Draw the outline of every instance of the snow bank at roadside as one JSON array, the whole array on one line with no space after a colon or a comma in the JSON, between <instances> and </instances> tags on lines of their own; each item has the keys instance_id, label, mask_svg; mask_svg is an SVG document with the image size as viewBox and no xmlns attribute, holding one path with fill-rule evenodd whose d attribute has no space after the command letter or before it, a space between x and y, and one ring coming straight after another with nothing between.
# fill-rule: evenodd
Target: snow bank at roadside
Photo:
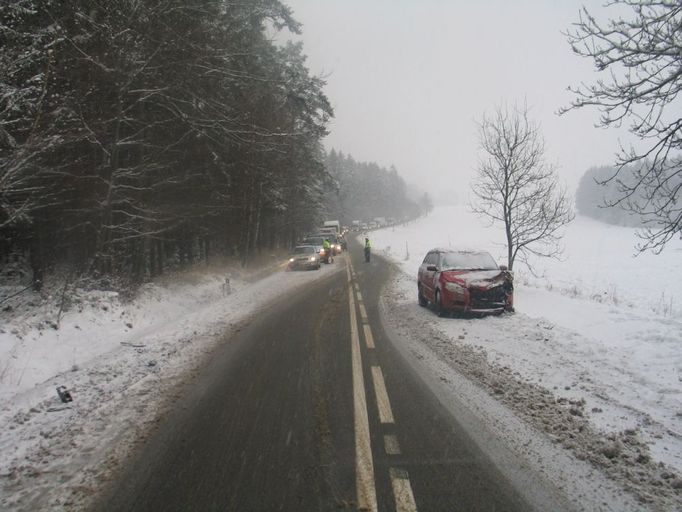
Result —
<instances>
[{"instance_id":1,"label":"snow bank at roadside","mask_svg":"<svg viewBox=\"0 0 682 512\"><path fill-rule=\"evenodd\" d=\"M26 300L34 304L5 318L0 335L0 354L2 383L0 417L0 507L4 510L72 510L81 508L134 443L149 430L179 384L189 377L216 345L268 302L339 269L339 264L309 272L276 272L260 280L245 279L229 269L186 272L145 287L135 300L126 303L113 293L75 291L70 298L71 305L56 330L55 300L40 301L37 296ZM55 388L64 384L73 396L73 403L62 404ZM226 275L231 275L229 292L224 286Z\"/></svg>"},{"instance_id":2,"label":"snow bank at roadside","mask_svg":"<svg viewBox=\"0 0 682 512\"><path fill-rule=\"evenodd\" d=\"M581 446L581 437L569 429L574 441L559 434L556 441L588 458L603 448L612 457L595 455L597 462L623 469L618 474L630 488L638 481L644 486L639 496L655 496L655 488L665 489L679 501L682 483L673 472L655 468L659 461L675 469L679 475L682 469L682 313L676 307L674 291L682 289L682 244L675 240L662 256L644 255L630 260L635 239L632 229L603 226L588 219L577 219L567 232L565 262L538 262L540 278L518 271L515 293L517 313L497 318L471 319L439 319L429 311L420 311L416 299L416 272L427 250L439 246L476 247L486 249L499 258L503 250L493 242L500 239L496 230L489 228L462 208L437 208L431 216L402 227L384 229L370 234L375 252L390 256L405 271L394 285L394 292L405 298L405 307L416 315L425 314L441 339L440 356L455 361L465 349L481 354L486 364L505 375L499 387L490 390L504 397L504 386L511 378L548 391L548 402L562 406L572 420L582 422L618 448L627 440L631 449L611 453L609 446ZM656 309L661 295L669 296L671 307ZM520 399L516 405L526 409L535 399ZM644 466L626 469L637 457ZM543 417L553 429L558 419Z\"/></svg>"},{"instance_id":3,"label":"snow bank at roadside","mask_svg":"<svg viewBox=\"0 0 682 512\"><path fill-rule=\"evenodd\" d=\"M594 460L597 466L611 463L601 451L613 449L614 441L590 435L583 418L572 415L569 409L556 402L550 392L543 387L524 381L507 367L498 366L490 362L485 351L459 339L453 340L442 332L433 320L433 313L425 309L414 308L412 292L405 294L402 282L411 280L402 272L387 289L382 298L382 315L392 340L440 401L466 429L483 452L487 454L509 482L521 492L534 510L552 510L556 503L565 502L567 510L611 512L639 512L645 509L643 503L651 503L654 499L644 491L638 496L623 492L624 485L616 470L624 465L614 465L615 478L609 478L597 471L588 461ZM631 439L626 438L627 456L636 455L638 444L631 445ZM641 472L641 468L626 464L628 470ZM571 448L581 447L576 454ZM467 338L465 328L461 336Z\"/></svg>"},{"instance_id":4,"label":"snow bank at roadside","mask_svg":"<svg viewBox=\"0 0 682 512\"><path fill-rule=\"evenodd\" d=\"M125 301L114 291L70 289L66 298L67 307L63 314L59 314L60 298L52 296L43 297L30 292L4 316L0 327L0 398L4 402L9 398L29 391L53 376L74 371L96 357L133 341L161 327L178 321L190 313L222 298L225 271L214 271L207 273L196 271L182 273L142 287L134 301ZM230 281L235 291L243 287L245 281L235 276Z\"/></svg>"}]
</instances>

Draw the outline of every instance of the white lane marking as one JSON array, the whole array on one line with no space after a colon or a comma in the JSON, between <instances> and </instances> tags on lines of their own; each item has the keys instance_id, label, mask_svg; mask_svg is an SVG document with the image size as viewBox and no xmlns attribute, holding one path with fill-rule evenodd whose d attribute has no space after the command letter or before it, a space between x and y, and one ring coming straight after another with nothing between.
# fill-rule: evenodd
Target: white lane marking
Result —
<instances>
[{"instance_id":1,"label":"white lane marking","mask_svg":"<svg viewBox=\"0 0 682 512\"><path fill-rule=\"evenodd\" d=\"M374 471L371 447L368 415L363 374L361 354L353 292L350 286L348 290L350 311L352 366L352 378L354 402L354 420L356 463L356 498L358 509L373 512L378 510L374 477Z\"/></svg>"},{"instance_id":2,"label":"white lane marking","mask_svg":"<svg viewBox=\"0 0 682 512\"><path fill-rule=\"evenodd\" d=\"M380 420L381 424L394 423L394 419L384 379L382 371L379 366L372 366L371 369L373 381L376 397Z\"/></svg>"},{"instance_id":3,"label":"white lane marking","mask_svg":"<svg viewBox=\"0 0 682 512\"><path fill-rule=\"evenodd\" d=\"M292 434L292 430L289 430L287 436L286 442L286 446L289 446L291 440Z\"/></svg>"},{"instance_id":4,"label":"white lane marking","mask_svg":"<svg viewBox=\"0 0 682 512\"><path fill-rule=\"evenodd\" d=\"M388 434L389 435L384 435L384 444L385 452L389 455L400 455L401 453L400 447L396 436Z\"/></svg>"},{"instance_id":5,"label":"white lane marking","mask_svg":"<svg viewBox=\"0 0 682 512\"><path fill-rule=\"evenodd\" d=\"M351 273L350 268L347 264L346 268L347 272L347 282L350 283L351 283Z\"/></svg>"},{"instance_id":6,"label":"white lane marking","mask_svg":"<svg viewBox=\"0 0 682 512\"><path fill-rule=\"evenodd\" d=\"M367 348L369 349L373 349L376 347L375 346L371 329L369 325L370 324L363 323L363 327L365 340Z\"/></svg>"},{"instance_id":7,"label":"white lane marking","mask_svg":"<svg viewBox=\"0 0 682 512\"><path fill-rule=\"evenodd\" d=\"M374 472L371 448L366 400L364 386L361 355L352 287L349 287L349 295L352 345L354 405L356 452L356 490L358 510L377 511L376 490L374 480ZM396 512L417 512L416 504L407 472L396 468L388 468L396 506ZM381 367L373 366L371 370L381 423L393 423L394 420ZM374 347L373 337L367 319L358 284L354 282L354 287L358 295L358 304L363 320L365 339L369 349ZM384 435L384 447L387 454L398 456L401 452L397 437L393 435ZM355 280L355 272L349 263L352 274Z\"/></svg>"},{"instance_id":8,"label":"white lane marking","mask_svg":"<svg viewBox=\"0 0 682 512\"><path fill-rule=\"evenodd\" d=\"M416 512L417 508L407 471L395 468L390 468L389 470L396 506L396 512Z\"/></svg>"},{"instance_id":9,"label":"white lane marking","mask_svg":"<svg viewBox=\"0 0 682 512\"><path fill-rule=\"evenodd\" d=\"M362 303L364 302L363 299L361 292L358 290L356 290L356 295L358 303Z\"/></svg>"},{"instance_id":10,"label":"white lane marking","mask_svg":"<svg viewBox=\"0 0 682 512\"><path fill-rule=\"evenodd\" d=\"M367 315L366 310L363 304L359 304L359 306L361 318L363 322L367 322L368 318Z\"/></svg>"}]
</instances>

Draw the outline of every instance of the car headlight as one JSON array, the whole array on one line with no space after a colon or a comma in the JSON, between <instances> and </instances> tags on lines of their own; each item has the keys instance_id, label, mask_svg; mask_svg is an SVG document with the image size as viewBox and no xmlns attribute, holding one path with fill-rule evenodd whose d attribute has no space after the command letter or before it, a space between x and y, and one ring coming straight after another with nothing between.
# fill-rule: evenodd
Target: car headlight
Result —
<instances>
[{"instance_id":1,"label":"car headlight","mask_svg":"<svg viewBox=\"0 0 682 512\"><path fill-rule=\"evenodd\" d=\"M465 289L460 284L453 282L447 282L445 283L445 287L449 292L463 293Z\"/></svg>"},{"instance_id":2,"label":"car headlight","mask_svg":"<svg viewBox=\"0 0 682 512\"><path fill-rule=\"evenodd\" d=\"M317 259L313 256L309 258L309 261L313 262Z\"/></svg>"},{"instance_id":3,"label":"car headlight","mask_svg":"<svg viewBox=\"0 0 682 512\"><path fill-rule=\"evenodd\" d=\"M295 261L294 258L290 258L289 261L290 262L294 262Z\"/></svg>"},{"instance_id":4,"label":"car headlight","mask_svg":"<svg viewBox=\"0 0 682 512\"><path fill-rule=\"evenodd\" d=\"M325 254L325 249L320 249L320 253L319 251L320 256L324 256Z\"/></svg>"}]
</instances>

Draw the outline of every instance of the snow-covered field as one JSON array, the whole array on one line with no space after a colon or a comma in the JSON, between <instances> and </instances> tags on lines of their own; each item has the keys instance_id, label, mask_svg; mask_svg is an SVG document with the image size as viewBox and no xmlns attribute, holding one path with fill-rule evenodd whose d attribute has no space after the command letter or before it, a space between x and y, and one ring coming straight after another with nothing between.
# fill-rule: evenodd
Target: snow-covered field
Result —
<instances>
[{"instance_id":1,"label":"snow-covered field","mask_svg":"<svg viewBox=\"0 0 682 512\"><path fill-rule=\"evenodd\" d=\"M483 319L439 319L434 314L431 323L454 346L465 345L484 355L490 364L509 371L516 378L548 390L557 402L563 403L605 436L633 432L648 446L647 455L682 472L682 291L682 243L675 239L661 255L645 254L634 257L635 230L607 225L579 216L566 230L564 261L534 260L535 275L516 267L515 314ZM473 247L486 249L502 263L504 252L502 232L467 212L466 207L437 207L431 215L406 225L376 231L370 234L375 252L385 254L398 263L404 272L397 278L392 290L414 309L418 309L416 298L416 273L426 252L433 247Z\"/></svg>"},{"instance_id":2,"label":"snow-covered field","mask_svg":"<svg viewBox=\"0 0 682 512\"><path fill-rule=\"evenodd\" d=\"M15 299L13 310L3 312L0 337L0 510L75 510L95 494L102 480L130 449L151 427L160 410L167 407L175 389L199 367L217 343L270 301L298 287L342 269L340 264L308 272L283 272L281 266L271 268L271 275L243 275L234 268L211 268L180 273L146 286L133 301L124 301L114 292L88 292L76 289L69 292L70 306L57 323L59 298L24 294ZM74 401L64 405L57 396L56 387L64 385L70 392ZM226 276L230 276L230 290L224 286Z\"/></svg>"}]
</instances>

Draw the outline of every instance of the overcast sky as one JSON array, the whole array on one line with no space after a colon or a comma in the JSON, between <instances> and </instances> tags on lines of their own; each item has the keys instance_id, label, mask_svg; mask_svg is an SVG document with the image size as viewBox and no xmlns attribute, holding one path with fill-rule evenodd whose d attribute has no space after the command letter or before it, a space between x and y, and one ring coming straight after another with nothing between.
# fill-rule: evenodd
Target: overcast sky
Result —
<instances>
[{"instance_id":1,"label":"overcast sky","mask_svg":"<svg viewBox=\"0 0 682 512\"><path fill-rule=\"evenodd\" d=\"M326 92L336 113L325 145L353 155L357 160L374 161L386 167L394 163L403 177L429 191L459 190L460 199L465 198L478 153L476 120L497 104L527 101L533 118L541 124L549 155L570 188L574 188L583 172L592 166L611 163L620 138L624 143L630 140L625 130L617 131L594 128L597 111L574 111L559 117L555 111L571 102L567 86L597 78L591 61L574 55L561 32L577 20L581 4L602 20L611 12L602 7L603 0L580 2L565 0L488 0L483 2L458 0L283 0L294 9L295 18L304 25L302 38L312 74L327 76Z\"/></svg>"}]
</instances>

